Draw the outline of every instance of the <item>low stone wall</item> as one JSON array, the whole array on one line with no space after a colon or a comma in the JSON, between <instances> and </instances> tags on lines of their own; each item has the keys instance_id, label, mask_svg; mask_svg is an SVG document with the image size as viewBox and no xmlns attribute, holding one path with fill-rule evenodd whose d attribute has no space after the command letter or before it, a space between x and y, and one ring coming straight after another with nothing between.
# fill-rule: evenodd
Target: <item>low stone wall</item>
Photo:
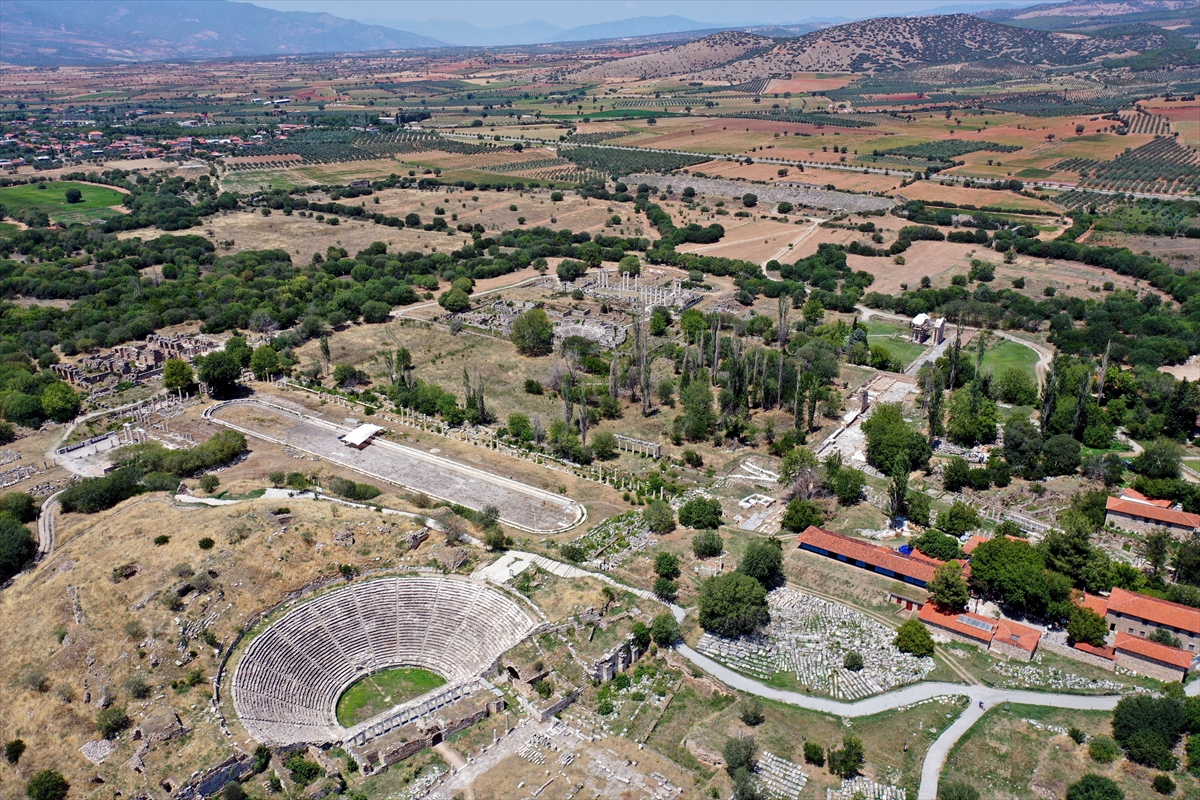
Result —
<instances>
[{"instance_id":1,"label":"low stone wall","mask_svg":"<svg viewBox=\"0 0 1200 800\"><path fill-rule=\"evenodd\" d=\"M1034 652L1010 645L993 639L989 649L989 653L1002 655L1009 659L1030 662L1033 658Z\"/></svg>"},{"instance_id":2,"label":"low stone wall","mask_svg":"<svg viewBox=\"0 0 1200 800\"><path fill-rule=\"evenodd\" d=\"M1186 671L1166 665L1126 652L1118 651L1116 662L1117 666L1145 676L1168 682L1181 681L1186 677Z\"/></svg>"},{"instance_id":3,"label":"low stone wall","mask_svg":"<svg viewBox=\"0 0 1200 800\"><path fill-rule=\"evenodd\" d=\"M1048 641L1044 638L1040 646L1044 649L1048 649L1058 655L1105 669L1111 671L1115 671L1117 665L1116 661L1103 658L1057 642Z\"/></svg>"}]
</instances>

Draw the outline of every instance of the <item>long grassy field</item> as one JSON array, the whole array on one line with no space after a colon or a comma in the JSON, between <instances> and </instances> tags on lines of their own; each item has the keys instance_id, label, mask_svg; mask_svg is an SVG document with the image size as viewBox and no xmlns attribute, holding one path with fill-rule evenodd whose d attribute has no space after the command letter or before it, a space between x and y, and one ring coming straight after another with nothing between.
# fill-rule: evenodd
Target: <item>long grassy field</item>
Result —
<instances>
[{"instance_id":1,"label":"long grassy field","mask_svg":"<svg viewBox=\"0 0 1200 800\"><path fill-rule=\"evenodd\" d=\"M338 723L348 728L406 701L422 695L446 683L445 679L433 672L417 668L397 668L378 672L355 683L339 698L336 713Z\"/></svg>"},{"instance_id":2,"label":"long grassy field","mask_svg":"<svg viewBox=\"0 0 1200 800\"><path fill-rule=\"evenodd\" d=\"M14 211L32 209L43 211L54 220L70 222L79 220L84 217L93 217L95 211L121 205L124 199L123 193L110 188L93 184L63 181L4 187L0 189L0 205L4 205L10 213ZM67 202L66 192L73 188L80 190L82 197L81 202L71 204Z\"/></svg>"},{"instance_id":3,"label":"long grassy field","mask_svg":"<svg viewBox=\"0 0 1200 800\"><path fill-rule=\"evenodd\" d=\"M1004 340L993 345L985 352L982 367L984 372L990 371L994 375L998 375L1011 368L1016 368L1026 372L1032 377L1036 378L1035 366L1038 359L1036 352L1031 349L1008 340Z\"/></svg>"}]
</instances>

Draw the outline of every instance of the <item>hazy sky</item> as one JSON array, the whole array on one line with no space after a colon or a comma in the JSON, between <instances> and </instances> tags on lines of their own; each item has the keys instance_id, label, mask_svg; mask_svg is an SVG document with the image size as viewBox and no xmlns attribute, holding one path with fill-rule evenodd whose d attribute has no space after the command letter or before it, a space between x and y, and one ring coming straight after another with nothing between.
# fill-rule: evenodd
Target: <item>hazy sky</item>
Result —
<instances>
[{"instance_id":1,"label":"hazy sky","mask_svg":"<svg viewBox=\"0 0 1200 800\"><path fill-rule=\"evenodd\" d=\"M325 12L366 23L402 28L405 21L451 20L487 28L516 24L538 19L563 28L642 16L657 17L675 15L716 25L787 23L845 18L858 19L877 16L902 16L955 5L963 10L1007 5L1003 2L975 0L763 0L638 0L476 0L252 0L254 4L279 10ZM1037 0L1018 0L1011 5L1029 5Z\"/></svg>"}]
</instances>

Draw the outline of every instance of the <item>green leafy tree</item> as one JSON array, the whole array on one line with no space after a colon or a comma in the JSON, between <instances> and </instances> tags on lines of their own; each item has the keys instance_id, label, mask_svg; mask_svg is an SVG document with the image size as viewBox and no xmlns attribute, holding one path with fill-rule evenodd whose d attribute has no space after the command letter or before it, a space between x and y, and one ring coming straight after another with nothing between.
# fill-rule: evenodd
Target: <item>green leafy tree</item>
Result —
<instances>
[{"instance_id":1,"label":"green leafy tree","mask_svg":"<svg viewBox=\"0 0 1200 800\"><path fill-rule=\"evenodd\" d=\"M675 580L680 576L681 572L679 565L678 558L672 553L665 551L659 551L656 555L654 561L654 570L657 575L668 580Z\"/></svg>"},{"instance_id":2,"label":"green leafy tree","mask_svg":"<svg viewBox=\"0 0 1200 800\"><path fill-rule=\"evenodd\" d=\"M684 504L679 511L679 523L688 528L705 530L710 529L715 529L720 526L722 512L720 503L717 499L695 498Z\"/></svg>"},{"instance_id":3,"label":"green leafy tree","mask_svg":"<svg viewBox=\"0 0 1200 800\"><path fill-rule=\"evenodd\" d=\"M1150 565L1154 574L1158 575L1166 564L1170 555L1170 549L1173 541L1169 532L1163 528L1157 528L1145 536L1139 546L1140 553Z\"/></svg>"},{"instance_id":4,"label":"green leafy tree","mask_svg":"<svg viewBox=\"0 0 1200 800\"><path fill-rule=\"evenodd\" d=\"M765 716L762 704L756 697L751 696L742 698L739 708L739 717L743 723L751 727L755 727L765 721Z\"/></svg>"},{"instance_id":5,"label":"green leafy tree","mask_svg":"<svg viewBox=\"0 0 1200 800\"><path fill-rule=\"evenodd\" d=\"M996 438L998 417L997 406L993 401L978 397L977 388L974 384L952 393L948 406L947 436L954 443L967 447L994 442Z\"/></svg>"},{"instance_id":6,"label":"green leafy tree","mask_svg":"<svg viewBox=\"0 0 1200 800\"><path fill-rule=\"evenodd\" d=\"M467 293L461 289L457 288L453 288L441 294L438 299L438 303L442 307L449 313L459 313L467 310L470 305L470 299Z\"/></svg>"},{"instance_id":7,"label":"green leafy tree","mask_svg":"<svg viewBox=\"0 0 1200 800\"><path fill-rule=\"evenodd\" d=\"M786 530L798 533L802 532L811 526L822 527L827 519L824 511L815 501L798 498L794 498L787 506L780 525Z\"/></svg>"},{"instance_id":8,"label":"green leafy tree","mask_svg":"<svg viewBox=\"0 0 1200 800\"><path fill-rule=\"evenodd\" d=\"M940 561L947 561L961 556L961 548L957 539L942 533L930 527L922 535L911 541L911 545L925 555Z\"/></svg>"},{"instance_id":9,"label":"green leafy tree","mask_svg":"<svg viewBox=\"0 0 1200 800\"><path fill-rule=\"evenodd\" d=\"M723 542L717 530L706 530L698 533L692 538L692 547L694 555L698 558L712 558L720 555L724 549Z\"/></svg>"},{"instance_id":10,"label":"green leafy tree","mask_svg":"<svg viewBox=\"0 0 1200 800\"><path fill-rule=\"evenodd\" d=\"M44 413L53 420L63 423L71 421L78 414L81 404L80 395L63 382L54 382L46 387L41 396L41 402Z\"/></svg>"},{"instance_id":11,"label":"green leafy tree","mask_svg":"<svg viewBox=\"0 0 1200 800\"><path fill-rule=\"evenodd\" d=\"M1047 475L1066 475L1073 474L1079 467L1081 463L1081 450L1079 442L1066 434L1058 434L1046 440L1042 448L1042 459L1044 469Z\"/></svg>"},{"instance_id":12,"label":"green leafy tree","mask_svg":"<svg viewBox=\"0 0 1200 800\"><path fill-rule=\"evenodd\" d=\"M678 586L676 582L664 577L658 576L653 585L653 591L655 595L665 603L674 603L678 594Z\"/></svg>"},{"instance_id":13,"label":"green leafy tree","mask_svg":"<svg viewBox=\"0 0 1200 800\"><path fill-rule=\"evenodd\" d=\"M642 512L643 519L650 530L663 536L676 528L674 512L668 503L662 500L652 500Z\"/></svg>"},{"instance_id":14,"label":"green leafy tree","mask_svg":"<svg viewBox=\"0 0 1200 800\"><path fill-rule=\"evenodd\" d=\"M683 408L682 419L682 435L690 441L699 441L708 437L716 427L716 417L713 407L713 392L706 379L694 378L680 393L680 400Z\"/></svg>"},{"instance_id":15,"label":"green leafy tree","mask_svg":"<svg viewBox=\"0 0 1200 800\"><path fill-rule=\"evenodd\" d=\"M728 638L735 638L756 631L768 623L770 618L766 598L766 590L758 580L739 572L731 572L709 578L702 584L698 600L700 625L705 630L716 635Z\"/></svg>"},{"instance_id":16,"label":"green leafy tree","mask_svg":"<svg viewBox=\"0 0 1200 800\"><path fill-rule=\"evenodd\" d=\"M959 537L971 530L978 528L981 523L979 516L974 508L961 501L955 501L950 508L939 513L937 519L937 528L952 536Z\"/></svg>"},{"instance_id":17,"label":"green leafy tree","mask_svg":"<svg viewBox=\"0 0 1200 800\"><path fill-rule=\"evenodd\" d=\"M593 435L590 445L594 456L598 459L603 460L607 460L612 458L616 455L618 444L615 434L609 431L602 431Z\"/></svg>"},{"instance_id":18,"label":"green leafy tree","mask_svg":"<svg viewBox=\"0 0 1200 800\"><path fill-rule=\"evenodd\" d=\"M241 375L241 367L236 358L226 351L218 351L197 360L199 365L199 379L207 385L210 393L219 399L229 397L234 393Z\"/></svg>"},{"instance_id":19,"label":"green leafy tree","mask_svg":"<svg viewBox=\"0 0 1200 800\"><path fill-rule=\"evenodd\" d=\"M784 583L782 547L778 539L772 538L765 540L754 540L747 545L737 571L754 579L768 590Z\"/></svg>"},{"instance_id":20,"label":"green leafy tree","mask_svg":"<svg viewBox=\"0 0 1200 800\"><path fill-rule=\"evenodd\" d=\"M97 731L105 738L111 738L121 731L129 727L131 722L124 707L116 706L111 706L98 712L95 723Z\"/></svg>"},{"instance_id":21,"label":"green leafy tree","mask_svg":"<svg viewBox=\"0 0 1200 800\"><path fill-rule=\"evenodd\" d=\"M757 745L753 737L728 738L722 752L726 765L727 772L732 775L739 770L750 770L754 769L757 752Z\"/></svg>"},{"instance_id":22,"label":"green leafy tree","mask_svg":"<svg viewBox=\"0 0 1200 800\"><path fill-rule=\"evenodd\" d=\"M840 504L848 506L857 504L861 499L866 482L866 476L862 471L848 467L844 467L838 470L832 481L832 488Z\"/></svg>"},{"instance_id":23,"label":"green leafy tree","mask_svg":"<svg viewBox=\"0 0 1200 800\"><path fill-rule=\"evenodd\" d=\"M950 459L943 472L943 488L948 491L959 492L964 487L970 485L970 466L963 458L956 456Z\"/></svg>"},{"instance_id":24,"label":"green leafy tree","mask_svg":"<svg viewBox=\"0 0 1200 800\"><path fill-rule=\"evenodd\" d=\"M11 765L16 765L26 749L26 745L24 741L20 739L14 739L5 743L5 760Z\"/></svg>"},{"instance_id":25,"label":"green leafy tree","mask_svg":"<svg viewBox=\"0 0 1200 800\"><path fill-rule=\"evenodd\" d=\"M843 737L842 748L830 751L828 759L830 772L844 779L852 778L860 774L865 762L865 748L860 738L848 734Z\"/></svg>"},{"instance_id":26,"label":"green leafy tree","mask_svg":"<svg viewBox=\"0 0 1200 800\"><path fill-rule=\"evenodd\" d=\"M680 635L679 624L671 613L663 613L655 616L650 629L652 638L657 645L664 647L672 646L678 640Z\"/></svg>"},{"instance_id":27,"label":"green leafy tree","mask_svg":"<svg viewBox=\"0 0 1200 800\"><path fill-rule=\"evenodd\" d=\"M187 361L177 358L167 359L164 366L163 379L164 387L171 391L179 391L190 392L195 386L195 377L191 366Z\"/></svg>"},{"instance_id":28,"label":"green leafy tree","mask_svg":"<svg viewBox=\"0 0 1200 800\"><path fill-rule=\"evenodd\" d=\"M536 357L549 355L553 350L553 325L545 311L539 308L534 308L519 315L513 322L511 337L519 353L529 357Z\"/></svg>"},{"instance_id":29,"label":"green leafy tree","mask_svg":"<svg viewBox=\"0 0 1200 800\"><path fill-rule=\"evenodd\" d=\"M861 425L867 440L866 452L868 463L885 474L890 475L900 471L907 473L926 466L931 455L929 444L925 437L909 425L905 419L899 404L884 403L877 406L875 412Z\"/></svg>"},{"instance_id":30,"label":"green leafy tree","mask_svg":"<svg viewBox=\"0 0 1200 800\"><path fill-rule=\"evenodd\" d=\"M962 577L962 566L956 561L948 561L935 569L934 575L927 587L932 594L935 603L943 608L955 610L965 609L970 599L969 587L967 583Z\"/></svg>"},{"instance_id":31,"label":"green leafy tree","mask_svg":"<svg viewBox=\"0 0 1200 800\"><path fill-rule=\"evenodd\" d=\"M649 627L640 621L634 623L631 630L631 634L634 644L640 652L645 652L650 646L652 639L652 635Z\"/></svg>"},{"instance_id":32,"label":"green leafy tree","mask_svg":"<svg viewBox=\"0 0 1200 800\"><path fill-rule=\"evenodd\" d=\"M253 351L249 365L257 380L267 380L280 371L280 363L278 353L268 345L262 345Z\"/></svg>"},{"instance_id":33,"label":"green leafy tree","mask_svg":"<svg viewBox=\"0 0 1200 800\"><path fill-rule=\"evenodd\" d=\"M1183 450L1181 445L1169 439L1158 439L1145 447L1144 451L1140 455L1133 459L1132 470L1150 479L1178 479L1181 475Z\"/></svg>"},{"instance_id":34,"label":"green leafy tree","mask_svg":"<svg viewBox=\"0 0 1200 800\"><path fill-rule=\"evenodd\" d=\"M1067 627L1068 637L1072 644L1080 642L1099 647L1105 644L1108 631L1108 625L1106 619L1087 607L1077 607L1073 613Z\"/></svg>"},{"instance_id":35,"label":"green leafy tree","mask_svg":"<svg viewBox=\"0 0 1200 800\"><path fill-rule=\"evenodd\" d=\"M0 583L6 581L22 569L36 554L37 544L29 529L17 518L10 513L0 511Z\"/></svg>"},{"instance_id":36,"label":"green leafy tree","mask_svg":"<svg viewBox=\"0 0 1200 800\"><path fill-rule=\"evenodd\" d=\"M914 618L908 620L901 625L893 642L894 646L902 652L911 654L920 657L932 656L934 649L933 639L923 624Z\"/></svg>"}]
</instances>

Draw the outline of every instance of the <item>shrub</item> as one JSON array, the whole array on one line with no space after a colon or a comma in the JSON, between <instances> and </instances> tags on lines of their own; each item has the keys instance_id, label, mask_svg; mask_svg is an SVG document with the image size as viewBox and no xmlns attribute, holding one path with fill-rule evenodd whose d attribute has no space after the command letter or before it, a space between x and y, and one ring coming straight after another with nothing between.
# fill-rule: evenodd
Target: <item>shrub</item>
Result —
<instances>
[{"instance_id":1,"label":"shrub","mask_svg":"<svg viewBox=\"0 0 1200 800\"><path fill-rule=\"evenodd\" d=\"M772 538L767 540L752 541L746 548L738 568L739 572L755 579L767 590L782 584L784 579L782 568L782 548L780 540Z\"/></svg>"},{"instance_id":2,"label":"shrub","mask_svg":"<svg viewBox=\"0 0 1200 800\"><path fill-rule=\"evenodd\" d=\"M675 518L673 509L664 500L654 500L643 510L643 519L652 532L662 535L669 533L675 529Z\"/></svg>"},{"instance_id":3,"label":"shrub","mask_svg":"<svg viewBox=\"0 0 1200 800\"><path fill-rule=\"evenodd\" d=\"M247 794L240 784L235 781L231 781L225 785L221 793L221 800L246 800Z\"/></svg>"},{"instance_id":4,"label":"shrub","mask_svg":"<svg viewBox=\"0 0 1200 800\"><path fill-rule=\"evenodd\" d=\"M483 533L483 543L489 550L494 551L504 550L508 543L507 537L503 531L498 527L491 527Z\"/></svg>"},{"instance_id":5,"label":"shrub","mask_svg":"<svg viewBox=\"0 0 1200 800\"><path fill-rule=\"evenodd\" d=\"M1161 795L1172 795L1176 790L1176 784L1167 774L1159 774L1154 779L1152 783L1152 788Z\"/></svg>"},{"instance_id":6,"label":"shrub","mask_svg":"<svg viewBox=\"0 0 1200 800\"><path fill-rule=\"evenodd\" d=\"M857 672L864 668L864 660L861 654L854 651L850 651L845 654L843 661L843 667L848 670Z\"/></svg>"},{"instance_id":7,"label":"shrub","mask_svg":"<svg viewBox=\"0 0 1200 800\"><path fill-rule=\"evenodd\" d=\"M811 742L805 742L803 749L804 757L806 762L819 768L824 766L825 762L825 753L824 749L819 743Z\"/></svg>"},{"instance_id":8,"label":"shrub","mask_svg":"<svg viewBox=\"0 0 1200 800\"><path fill-rule=\"evenodd\" d=\"M129 726L131 722L124 707L112 706L99 712L96 717L95 723L97 731L105 738L111 738Z\"/></svg>"},{"instance_id":9,"label":"shrub","mask_svg":"<svg viewBox=\"0 0 1200 800\"><path fill-rule=\"evenodd\" d=\"M955 781L951 782L945 782L940 785L938 791L937 800L979 800L980 794L978 790L971 784L963 781Z\"/></svg>"},{"instance_id":10,"label":"shrub","mask_svg":"<svg viewBox=\"0 0 1200 800\"><path fill-rule=\"evenodd\" d=\"M865 761L865 751L862 741L857 737L848 734L844 736L842 748L829 751L829 768L832 773L845 779L854 777L860 773Z\"/></svg>"},{"instance_id":11,"label":"shrub","mask_svg":"<svg viewBox=\"0 0 1200 800\"><path fill-rule=\"evenodd\" d=\"M1088 744L1089 754L1092 760L1098 763L1106 764L1115 761L1121 754L1120 746L1112 737L1105 735L1098 735L1092 737Z\"/></svg>"},{"instance_id":12,"label":"shrub","mask_svg":"<svg viewBox=\"0 0 1200 800\"><path fill-rule=\"evenodd\" d=\"M211 550L215 545L215 541L210 537L203 537L198 541L198 545L201 550Z\"/></svg>"},{"instance_id":13,"label":"shrub","mask_svg":"<svg viewBox=\"0 0 1200 800\"><path fill-rule=\"evenodd\" d=\"M26 744L20 739L15 739L5 743L5 758L8 764L17 764L21 756L26 751Z\"/></svg>"},{"instance_id":14,"label":"shrub","mask_svg":"<svg viewBox=\"0 0 1200 800\"><path fill-rule=\"evenodd\" d=\"M660 577L670 580L675 580L681 573L678 562L678 558L673 554L665 551L661 551L656 554L654 562L654 572Z\"/></svg>"},{"instance_id":15,"label":"shrub","mask_svg":"<svg viewBox=\"0 0 1200 800\"><path fill-rule=\"evenodd\" d=\"M724 551L723 542L717 530L705 530L695 535L692 540L692 547L694 555L698 558L712 558L720 555Z\"/></svg>"},{"instance_id":16,"label":"shrub","mask_svg":"<svg viewBox=\"0 0 1200 800\"><path fill-rule=\"evenodd\" d=\"M1080 728L1073 726L1068 729L1068 736L1077 744L1083 744L1086 740L1086 735Z\"/></svg>"},{"instance_id":17,"label":"shrub","mask_svg":"<svg viewBox=\"0 0 1200 800\"><path fill-rule=\"evenodd\" d=\"M610 715L615 712L614 705L610 699L605 698L599 702L597 709L597 713L604 717Z\"/></svg>"},{"instance_id":18,"label":"shrub","mask_svg":"<svg viewBox=\"0 0 1200 800\"><path fill-rule=\"evenodd\" d=\"M312 783L324 774L324 770L317 763L304 758L300 752L294 752L284 762L284 766L288 769L293 782L302 787Z\"/></svg>"},{"instance_id":19,"label":"shrub","mask_svg":"<svg viewBox=\"0 0 1200 800\"><path fill-rule=\"evenodd\" d=\"M526 379L523 388L526 393L533 395L542 395L544 392L544 387L540 382L534 379Z\"/></svg>"},{"instance_id":20,"label":"shrub","mask_svg":"<svg viewBox=\"0 0 1200 800\"><path fill-rule=\"evenodd\" d=\"M1124 800L1124 794L1114 781L1106 777L1093 774L1088 774L1068 788L1067 800Z\"/></svg>"},{"instance_id":21,"label":"shrub","mask_svg":"<svg viewBox=\"0 0 1200 800\"><path fill-rule=\"evenodd\" d=\"M153 543L157 546L162 546L168 544L170 540L169 536L164 534L160 534L154 538Z\"/></svg>"},{"instance_id":22,"label":"shrub","mask_svg":"<svg viewBox=\"0 0 1200 800\"><path fill-rule=\"evenodd\" d=\"M12 514L0 511L0 584L22 569L36 555L37 545L31 532Z\"/></svg>"},{"instance_id":23,"label":"shrub","mask_svg":"<svg viewBox=\"0 0 1200 800\"><path fill-rule=\"evenodd\" d=\"M582 546L572 543L563 544L559 549L560 555L569 561L576 563L580 563L586 559L586 551Z\"/></svg>"},{"instance_id":24,"label":"shrub","mask_svg":"<svg viewBox=\"0 0 1200 800\"><path fill-rule=\"evenodd\" d=\"M47 769L39 772L32 777L26 787L26 796L31 800L63 800L69 792L70 785L62 775L54 770Z\"/></svg>"},{"instance_id":25,"label":"shrub","mask_svg":"<svg viewBox=\"0 0 1200 800\"><path fill-rule=\"evenodd\" d=\"M132 698L140 700L148 698L151 693L151 689L142 676L138 675L134 675L125 682L125 687Z\"/></svg>"},{"instance_id":26,"label":"shrub","mask_svg":"<svg viewBox=\"0 0 1200 800\"><path fill-rule=\"evenodd\" d=\"M743 699L740 706L739 717L743 723L751 727L759 726L765 719L762 703L756 697L749 697Z\"/></svg>"},{"instance_id":27,"label":"shrub","mask_svg":"<svg viewBox=\"0 0 1200 800\"><path fill-rule=\"evenodd\" d=\"M820 527L825 524L826 518L824 510L815 502L797 497L790 501L781 520L781 525L785 530L800 533L812 526Z\"/></svg>"},{"instance_id":28,"label":"shrub","mask_svg":"<svg viewBox=\"0 0 1200 800\"><path fill-rule=\"evenodd\" d=\"M216 475L210 474L205 474L199 480L199 486L205 493L212 494L220 486L220 480Z\"/></svg>"}]
</instances>

